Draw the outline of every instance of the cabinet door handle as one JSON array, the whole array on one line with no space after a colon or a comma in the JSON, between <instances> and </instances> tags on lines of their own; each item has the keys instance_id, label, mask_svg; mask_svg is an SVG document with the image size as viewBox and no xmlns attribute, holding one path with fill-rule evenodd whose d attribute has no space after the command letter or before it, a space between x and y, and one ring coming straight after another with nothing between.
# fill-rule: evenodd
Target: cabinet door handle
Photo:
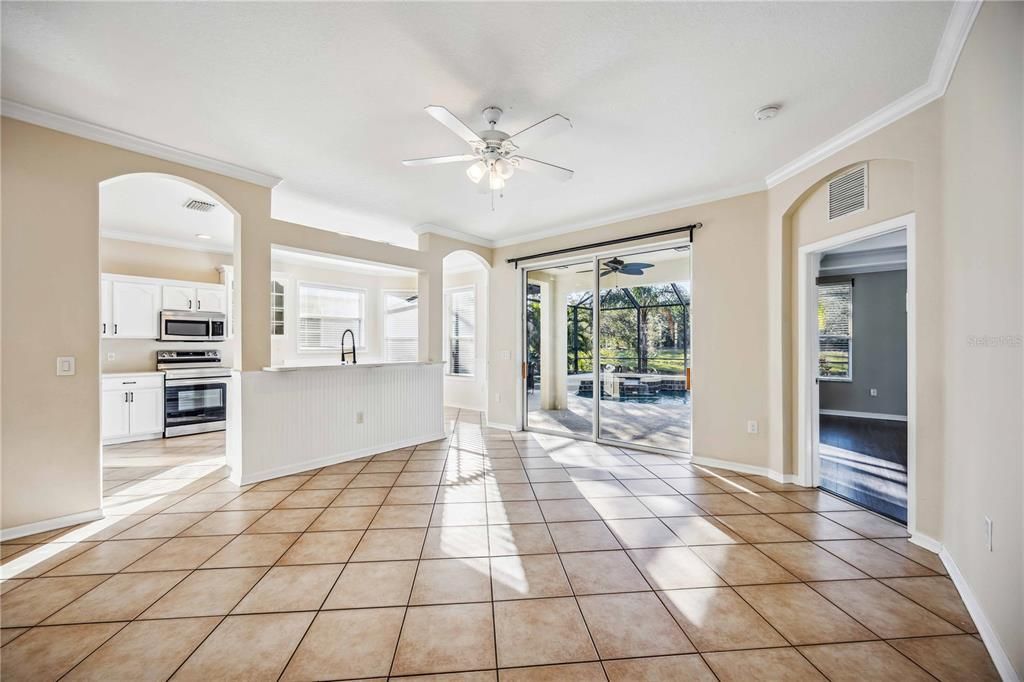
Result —
<instances>
[{"instance_id":1,"label":"cabinet door handle","mask_svg":"<svg viewBox=\"0 0 1024 682\"><path fill-rule=\"evenodd\" d=\"M129 394L130 398L129 402L132 403L134 402L134 392L130 392Z\"/></svg>"},{"instance_id":2,"label":"cabinet door handle","mask_svg":"<svg viewBox=\"0 0 1024 682\"><path fill-rule=\"evenodd\" d=\"M125 403L128 403L129 401L129 393L127 392L125 392Z\"/></svg>"},{"instance_id":3,"label":"cabinet door handle","mask_svg":"<svg viewBox=\"0 0 1024 682\"><path fill-rule=\"evenodd\" d=\"M118 332L118 325L116 322L113 326L113 333L116 335Z\"/></svg>"},{"instance_id":4,"label":"cabinet door handle","mask_svg":"<svg viewBox=\"0 0 1024 682\"><path fill-rule=\"evenodd\" d=\"M188 301L188 307L191 311L192 305L192 301L190 298Z\"/></svg>"},{"instance_id":5,"label":"cabinet door handle","mask_svg":"<svg viewBox=\"0 0 1024 682\"><path fill-rule=\"evenodd\" d=\"M197 310L201 310L201 299L197 299Z\"/></svg>"}]
</instances>

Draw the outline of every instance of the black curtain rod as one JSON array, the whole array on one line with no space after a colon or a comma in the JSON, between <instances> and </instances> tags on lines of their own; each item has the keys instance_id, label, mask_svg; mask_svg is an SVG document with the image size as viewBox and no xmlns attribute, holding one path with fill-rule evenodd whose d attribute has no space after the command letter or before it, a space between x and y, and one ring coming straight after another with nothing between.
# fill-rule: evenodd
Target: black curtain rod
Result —
<instances>
[{"instance_id":1,"label":"black curtain rod","mask_svg":"<svg viewBox=\"0 0 1024 682\"><path fill-rule=\"evenodd\" d=\"M690 225L666 229L653 232L625 237L555 250L519 257L507 259L507 263L514 264L518 269L518 263L522 261L574 252L584 250L614 245L627 242L640 240L684 232L688 232L690 241L693 242L693 231L702 227L702 223L698 222Z\"/></svg>"}]
</instances>

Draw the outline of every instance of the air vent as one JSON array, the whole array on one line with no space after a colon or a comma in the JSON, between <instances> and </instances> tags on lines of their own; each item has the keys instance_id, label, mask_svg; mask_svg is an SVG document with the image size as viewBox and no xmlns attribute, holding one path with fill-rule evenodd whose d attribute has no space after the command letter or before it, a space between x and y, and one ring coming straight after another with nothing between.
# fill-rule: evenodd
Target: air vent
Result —
<instances>
[{"instance_id":1,"label":"air vent","mask_svg":"<svg viewBox=\"0 0 1024 682\"><path fill-rule=\"evenodd\" d=\"M184 208L201 212L209 212L216 208L217 204L197 199L190 199L184 206Z\"/></svg>"},{"instance_id":2,"label":"air vent","mask_svg":"<svg viewBox=\"0 0 1024 682\"><path fill-rule=\"evenodd\" d=\"M828 217L830 221L867 209L867 165L865 164L851 170L828 182Z\"/></svg>"}]
</instances>

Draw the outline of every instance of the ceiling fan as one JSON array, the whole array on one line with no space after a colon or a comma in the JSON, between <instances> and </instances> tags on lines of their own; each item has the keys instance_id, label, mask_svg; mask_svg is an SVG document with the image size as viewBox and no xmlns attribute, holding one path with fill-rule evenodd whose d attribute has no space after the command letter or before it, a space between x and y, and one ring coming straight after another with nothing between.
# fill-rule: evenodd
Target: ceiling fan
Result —
<instances>
[{"instance_id":1,"label":"ceiling fan","mask_svg":"<svg viewBox=\"0 0 1024 682\"><path fill-rule=\"evenodd\" d=\"M639 276L645 274L644 270L648 268L654 267L654 265L649 263L633 262L628 263L619 258L613 258L600 264L603 269L600 274L600 278L614 273L626 275ZM578 271L578 274L592 272L592 268L587 270Z\"/></svg>"},{"instance_id":2,"label":"ceiling fan","mask_svg":"<svg viewBox=\"0 0 1024 682\"><path fill-rule=\"evenodd\" d=\"M467 161L473 162L465 171L472 182L479 184L486 176L488 180L486 187L492 191L500 191L517 169L532 172L562 181L570 180L574 174L572 170L518 154L521 147L526 147L547 136L572 127L571 121L566 117L556 113L514 134L510 135L496 128L503 111L495 106L485 108L481 113L491 128L476 132L443 106L431 105L424 108L426 112L470 145L471 152L465 154L412 159L401 161L405 166L424 166Z\"/></svg>"}]
</instances>

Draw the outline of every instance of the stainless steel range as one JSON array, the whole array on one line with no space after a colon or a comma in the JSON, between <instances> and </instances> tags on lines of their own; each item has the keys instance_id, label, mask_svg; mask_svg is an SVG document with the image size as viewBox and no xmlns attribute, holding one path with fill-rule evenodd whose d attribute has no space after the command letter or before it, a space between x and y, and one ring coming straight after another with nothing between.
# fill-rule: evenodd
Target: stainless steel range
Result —
<instances>
[{"instance_id":1,"label":"stainless steel range","mask_svg":"<svg viewBox=\"0 0 1024 682\"><path fill-rule=\"evenodd\" d=\"M214 431L225 430L227 415L227 395L231 369L221 364L220 350L169 350L157 352L157 369L165 373L165 417L164 438Z\"/></svg>"}]
</instances>

